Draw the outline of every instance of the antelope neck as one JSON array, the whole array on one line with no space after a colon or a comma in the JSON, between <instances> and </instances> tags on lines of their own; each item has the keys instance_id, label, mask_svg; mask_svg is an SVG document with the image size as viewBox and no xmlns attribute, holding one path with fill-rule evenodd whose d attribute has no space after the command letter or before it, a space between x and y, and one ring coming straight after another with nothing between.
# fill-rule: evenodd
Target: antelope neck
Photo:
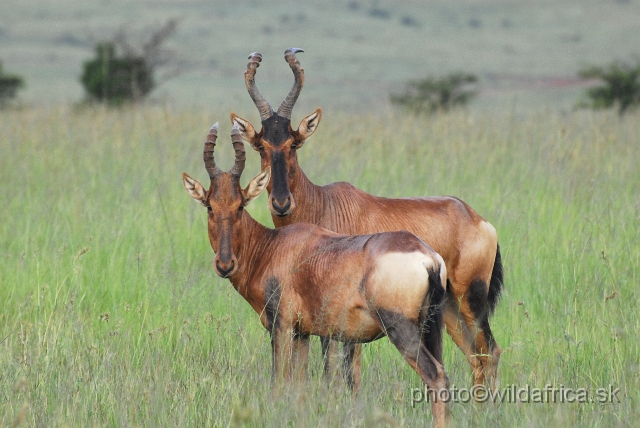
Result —
<instances>
[{"instance_id":1,"label":"antelope neck","mask_svg":"<svg viewBox=\"0 0 640 428\"><path fill-rule=\"evenodd\" d=\"M240 247L236 256L239 266L238 270L229 278L235 288L242 294L242 290L250 280L254 273L255 269L258 265L256 261L261 260L264 252L269 249L272 240L275 234L275 230L264 226L251 217L247 210L243 211L241 222L237 225L242 231L242 235Z\"/></svg>"}]
</instances>

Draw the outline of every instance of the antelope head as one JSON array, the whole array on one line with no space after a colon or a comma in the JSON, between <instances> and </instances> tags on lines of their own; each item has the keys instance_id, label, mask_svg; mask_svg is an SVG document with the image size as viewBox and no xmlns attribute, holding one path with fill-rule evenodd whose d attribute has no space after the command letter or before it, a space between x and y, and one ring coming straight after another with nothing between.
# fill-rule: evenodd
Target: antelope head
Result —
<instances>
[{"instance_id":1,"label":"antelope head","mask_svg":"<svg viewBox=\"0 0 640 428\"><path fill-rule=\"evenodd\" d=\"M237 257L243 238L243 217L249 215L244 213L244 208L264 190L270 178L270 169L266 168L263 172L254 177L244 190L240 185L240 178L245 165L245 154L244 145L238 127L234 127L231 134L233 146L235 151L235 162L232 168L227 172L223 172L215 163L213 153L217 138L218 122L210 130L205 143L203 157L205 166L210 178L210 187L206 191L201 183L182 172L183 186L192 198L207 208L208 212L208 232L210 243L216 255L214 261L214 270L221 277L226 278L231 276L239 269Z\"/></svg>"},{"instance_id":2,"label":"antelope head","mask_svg":"<svg viewBox=\"0 0 640 428\"><path fill-rule=\"evenodd\" d=\"M269 200L269 208L273 215L285 217L292 213L296 205L295 201L291 192L295 189L297 172L299 167L296 152L315 131L321 119L322 111L319 107L315 112L303 119L295 131L291 126L291 112L304 84L304 72L295 54L303 51L297 48L290 48L285 51L285 59L293 72L295 80L292 88L275 112L257 89L255 82L255 73L262 59L261 53L252 53L249 57L249 61L245 75L245 83L249 93L260 114L262 125L260 132L256 132L252 124L248 121L239 117L235 113L231 113L231 122L239 128L242 138L250 144L252 148L260 153L262 170L271 167L273 178L267 186L270 195Z\"/></svg>"}]
</instances>

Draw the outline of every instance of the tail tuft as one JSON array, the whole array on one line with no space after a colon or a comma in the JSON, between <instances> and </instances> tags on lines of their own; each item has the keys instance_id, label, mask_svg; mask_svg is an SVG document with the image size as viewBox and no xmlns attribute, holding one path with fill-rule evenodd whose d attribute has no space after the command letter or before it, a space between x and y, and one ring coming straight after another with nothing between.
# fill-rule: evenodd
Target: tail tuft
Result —
<instances>
[{"instance_id":1,"label":"tail tuft","mask_svg":"<svg viewBox=\"0 0 640 428\"><path fill-rule=\"evenodd\" d=\"M444 310L443 305L445 298L445 289L442 283L440 273L428 269L429 277L429 289L428 294L425 300L425 307L428 301L428 309L422 325L422 339L425 346L438 362L442 363L442 337L444 324L443 315Z\"/></svg>"},{"instance_id":2,"label":"tail tuft","mask_svg":"<svg viewBox=\"0 0 640 428\"><path fill-rule=\"evenodd\" d=\"M500 296L503 290L503 268L501 259L500 248L498 244L497 248L495 260L492 272L487 299L489 314L489 316L493 314L500 298Z\"/></svg>"}]
</instances>

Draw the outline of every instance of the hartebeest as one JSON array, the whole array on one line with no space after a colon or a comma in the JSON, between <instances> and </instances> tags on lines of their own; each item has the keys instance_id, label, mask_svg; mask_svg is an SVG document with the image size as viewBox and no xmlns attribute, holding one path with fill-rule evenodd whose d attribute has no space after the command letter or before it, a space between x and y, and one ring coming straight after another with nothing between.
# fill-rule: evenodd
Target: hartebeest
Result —
<instances>
[{"instance_id":1,"label":"hartebeest","mask_svg":"<svg viewBox=\"0 0 640 428\"><path fill-rule=\"evenodd\" d=\"M322 112L320 108L302 120L296 131L291 126L291 112L304 83L304 71L295 55L300 49L291 48L285 51L285 57L296 79L292 88L275 113L257 89L254 78L261 59L260 53L252 53L245 74L246 86L260 114L262 129L257 133L250 122L231 112L231 121L238 124L244 140L260 153L262 169L270 166L272 171L271 182L266 186L269 193L269 206L275 226L279 227L298 222L308 222L336 232L351 235L390 231L407 230L421 238L443 257L447 267L449 284L447 291L445 322L448 333L463 352L471 366L475 384L481 384L486 380L490 387L494 386L501 351L491 332L489 318L497 305L503 284L503 272L496 230L466 203L456 197L427 197L392 199L373 196L345 182L316 186L308 179L298 164L297 152L318 127ZM356 357L351 368L355 389L359 381L359 365Z\"/></svg>"},{"instance_id":2,"label":"hartebeest","mask_svg":"<svg viewBox=\"0 0 640 428\"><path fill-rule=\"evenodd\" d=\"M417 236L404 231L356 236L341 235L304 222L272 230L255 221L243 208L262 192L270 180L270 166L252 180L244 190L240 188L240 179L245 161L244 143L237 127L233 129L232 140L236 155L234 165L229 172L222 172L215 164L213 154L217 133L217 124L209 131L204 151L204 163L210 178L209 190L183 172L183 183L189 195L208 209L208 237L215 253L214 268L219 276L229 279L234 287L259 315L263 325L271 334L274 377L291 375L292 361L306 367L310 334L351 343L373 341L386 335L429 388L435 425L442 426L449 417L448 405L436 393L449 387L442 363L442 312L440 306L445 296L446 270L443 259Z\"/></svg>"}]
</instances>

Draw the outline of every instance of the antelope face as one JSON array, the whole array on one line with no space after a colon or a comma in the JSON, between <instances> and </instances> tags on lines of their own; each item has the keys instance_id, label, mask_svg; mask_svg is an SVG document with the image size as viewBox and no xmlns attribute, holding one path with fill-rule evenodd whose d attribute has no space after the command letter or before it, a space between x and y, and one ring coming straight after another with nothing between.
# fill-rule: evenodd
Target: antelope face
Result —
<instances>
[{"instance_id":1,"label":"antelope face","mask_svg":"<svg viewBox=\"0 0 640 428\"><path fill-rule=\"evenodd\" d=\"M285 217L292 213L296 205L292 192L295 188L298 169L297 151L316 130L322 115L322 111L319 107L316 111L302 120L297 130L293 130L290 125L290 120L274 114L262 123L262 130L257 134L250 122L239 117L235 113L231 113L231 121L238 126L243 139L249 143L260 154L262 171L270 166L272 173L272 177L267 187L269 194L269 209L274 216Z\"/></svg>"},{"instance_id":2,"label":"antelope face","mask_svg":"<svg viewBox=\"0 0 640 428\"><path fill-rule=\"evenodd\" d=\"M312 114L303 119L298 129L294 131L291 127L291 112L304 84L304 71L295 55L303 49L295 48L290 48L285 51L285 59L293 72L295 81L289 93L275 112L257 89L255 82L255 73L262 59L262 55L256 52L250 55L245 76L245 83L249 93L260 114L262 125L261 131L257 134L251 123L231 112L231 120L233 124L238 126L244 140L250 143L252 147L260 153L262 169L271 167L273 175L272 182L268 184L270 210L274 216L285 217L292 213L296 205L291 191L295 189L298 166L296 152L315 131L320 121L322 112L319 108Z\"/></svg>"},{"instance_id":3,"label":"antelope face","mask_svg":"<svg viewBox=\"0 0 640 428\"><path fill-rule=\"evenodd\" d=\"M216 255L214 261L214 270L220 277L227 278L232 276L239 268L237 256L244 239L243 232L244 208L265 189L270 177L270 169L267 169L253 179L245 189L240 188L240 178L244 165L244 147L238 129L234 128L232 139L236 153L236 162L230 171L222 172L215 164L213 157L213 150L217 136L217 123L211 130L205 144L204 156L205 166L210 176L210 190L205 190L201 183L183 172L182 177L184 186L191 197L207 208L208 212L208 234L212 248Z\"/></svg>"}]
</instances>

